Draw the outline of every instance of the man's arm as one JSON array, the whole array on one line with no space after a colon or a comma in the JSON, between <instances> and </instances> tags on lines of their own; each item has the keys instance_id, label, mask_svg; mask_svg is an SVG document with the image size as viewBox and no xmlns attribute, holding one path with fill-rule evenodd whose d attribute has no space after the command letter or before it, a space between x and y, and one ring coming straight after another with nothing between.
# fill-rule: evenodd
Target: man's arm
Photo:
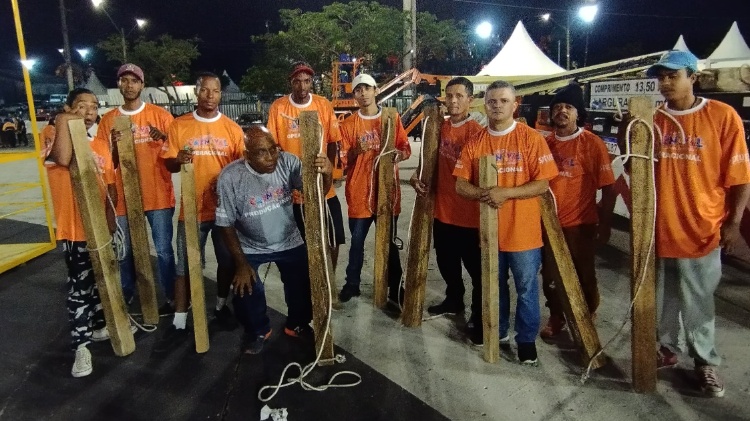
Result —
<instances>
[{"instance_id":1,"label":"man's arm","mask_svg":"<svg viewBox=\"0 0 750 421\"><path fill-rule=\"evenodd\" d=\"M65 167L69 166L73 156L73 150L72 141L69 128L68 127L68 122L75 119L81 119L81 117L77 115L69 113L65 113L57 116L55 123L56 130L55 139L49 157L53 161L57 164Z\"/></svg>"},{"instance_id":2,"label":"man's arm","mask_svg":"<svg viewBox=\"0 0 750 421\"><path fill-rule=\"evenodd\" d=\"M616 201L616 193L614 189L614 185L612 184L601 187L602 195L598 209L599 223L597 227L597 239L601 245L608 243L611 233L611 225L613 212Z\"/></svg>"},{"instance_id":3,"label":"man's arm","mask_svg":"<svg viewBox=\"0 0 750 421\"><path fill-rule=\"evenodd\" d=\"M480 199L487 189L481 188L476 186L472 184L466 179L457 176L456 183L456 192L461 196L469 200L480 200Z\"/></svg>"},{"instance_id":4,"label":"man's arm","mask_svg":"<svg viewBox=\"0 0 750 421\"><path fill-rule=\"evenodd\" d=\"M250 295L253 291L253 285L256 279L255 272L247 261L241 249L240 243L235 227L220 227L220 231L225 244L235 264L236 269L232 284L236 293L242 298L246 292Z\"/></svg>"},{"instance_id":5,"label":"man's arm","mask_svg":"<svg viewBox=\"0 0 750 421\"><path fill-rule=\"evenodd\" d=\"M481 202L486 203L495 208L501 207L504 202L511 199L526 199L539 196L548 190L549 181L545 179L534 180L517 187L494 187L485 191L479 199Z\"/></svg>"},{"instance_id":6,"label":"man's arm","mask_svg":"<svg viewBox=\"0 0 750 421\"><path fill-rule=\"evenodd\" d=\"M721 228L721 240L720 245L724 248L725 252L731 252L734 248L739 240L739 227L743 214L745 208L750 197L750 184L740 184L729 187L727 200L728 206L728 215Z\"/></svg>"}]
</instances>

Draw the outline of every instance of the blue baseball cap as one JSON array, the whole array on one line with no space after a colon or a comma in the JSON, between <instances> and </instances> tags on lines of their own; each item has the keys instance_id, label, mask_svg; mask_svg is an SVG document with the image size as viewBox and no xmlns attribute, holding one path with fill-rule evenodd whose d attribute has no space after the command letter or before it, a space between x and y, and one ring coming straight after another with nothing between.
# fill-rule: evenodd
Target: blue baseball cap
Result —
<instances>
[{"instance_id":1,"label":"blue baseball cap","mask_svg":"<svg viewBox=\"0 0 750 421\"><path fill-rule=\"evenodd\" d=\"M658 62L653 65L647 70L646 75L650 77L655 77L660 67L672 70L688 69L694 72L698 71L698 58L690 52L686 51L672 50L665 53Z\"/></svg>"}]
</instances>

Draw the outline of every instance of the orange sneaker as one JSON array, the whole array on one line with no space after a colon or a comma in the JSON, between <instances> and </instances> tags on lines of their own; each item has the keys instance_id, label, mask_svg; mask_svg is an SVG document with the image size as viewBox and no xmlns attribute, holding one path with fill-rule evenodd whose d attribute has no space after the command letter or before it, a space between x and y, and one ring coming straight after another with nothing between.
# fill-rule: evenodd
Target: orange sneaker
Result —
<instances>
[{"instance_id":1,"label":"orange sneaker","mask_svg":"<svg viewBox=\"0 0 750 421\"><path fill-rule=\"evenodd\" d=\"M540 337L544 339L552 338L560 333L565 329L566 325L565 318L561 316L552 315L548 320L545 326L541 329L540 333Z\"/></svg>"}]
</instances>

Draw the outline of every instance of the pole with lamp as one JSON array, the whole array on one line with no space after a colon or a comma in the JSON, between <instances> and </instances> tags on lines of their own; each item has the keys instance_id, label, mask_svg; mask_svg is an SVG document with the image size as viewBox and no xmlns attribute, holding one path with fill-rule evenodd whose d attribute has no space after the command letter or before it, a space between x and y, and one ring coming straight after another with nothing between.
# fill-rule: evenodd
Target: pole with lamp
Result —
<instances>
[{"instance_id":1,"label":"pole with lamp","mask_svg":"<svg viewBox=\"0 0 750 421\"><path fill-rule=\"evenodd\" d=\"M91 0L94 7L99 10L103 11L119 34L120 34L122 50L122 62L125 63L127 62L127 46L126 37L130 35L136 28L143 28L147 23L146 19L135 18L135 25L126 33L123 27L118 26L113 19L104 6L104 0Z\"/></svg>"},{"instance_id":2,"label":"pole with lamp","mask_svg":"<svg viewBox=\"0 0 750 421\"><path fill-rule=\"evenodd\" d=\"M476 36L482 40L487 40L491 38L493 34L494 29L491 23L487 21L480 22L475 28L475 32ZM479 51L477 55L479 59L481 64L484 58L484 54L480 54Z\"/></svg>"},{"instance_id":3,"label":"pole with lamp","mask_svg":"<svg viewBox=\"0 0 750 421\"><path fill-rule=\"evenodd\" d=\"M565 31L566 45L566 69L571 70L571 20L572 10L566 11L566 25L564 26L555 21L550 13L546 13L540 16L541 20L545 22L551 22L553 23ZM586 24L591 24L595 19L598 12L598 5L594 4L579 7L577 11L578 18ZM587 60L588 50L588 29L585 54L584 59L585 64ZM558 45L558 63L560 54L559 49L559 42Z\"/></svg>"}]
</instances>

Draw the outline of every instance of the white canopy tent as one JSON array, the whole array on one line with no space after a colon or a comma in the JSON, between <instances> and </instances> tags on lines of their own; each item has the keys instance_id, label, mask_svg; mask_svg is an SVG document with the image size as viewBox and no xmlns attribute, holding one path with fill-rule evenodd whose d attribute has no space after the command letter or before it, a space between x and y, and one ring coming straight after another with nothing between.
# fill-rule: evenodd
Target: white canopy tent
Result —
<instances>
[{"instance_id":1,"label":"white canopy tent","mask_svg":"<svg viewBox=\"0 0 750 421\"><path fill-rule=\"evenodd\" d=\"M522 76L544 76L566 72L563 68L557 65L540 50L527 32L523 24L519 21L509 39L499 53L479 72L476 76L495 76L499 77Z\"/></svg>"},{"instance_id":2,"label":"white canopy tent","mask_svg":"<svg viewBox=\"0 0 750 421\"><path fill-rule=\"evenodd\" d=\"M745 64L750 65L750 50L738 27L737 22L734 22L725 36L719 45L707 59L701 61L699 68L704 69L729 68L740 67Z\"/></svg>"},{"instance_id":3,"label":"white canopy tent","mask_svg":"<svg viewBox=\"0 0 750 421\"><path fill-rule=\"evenodd\" d=\"M691 52L690 50L687 46L684 39L683 35L680 35L676 43L672 49L673 50L675 50L687 52Z\"/></svg>"}]
</instances>

